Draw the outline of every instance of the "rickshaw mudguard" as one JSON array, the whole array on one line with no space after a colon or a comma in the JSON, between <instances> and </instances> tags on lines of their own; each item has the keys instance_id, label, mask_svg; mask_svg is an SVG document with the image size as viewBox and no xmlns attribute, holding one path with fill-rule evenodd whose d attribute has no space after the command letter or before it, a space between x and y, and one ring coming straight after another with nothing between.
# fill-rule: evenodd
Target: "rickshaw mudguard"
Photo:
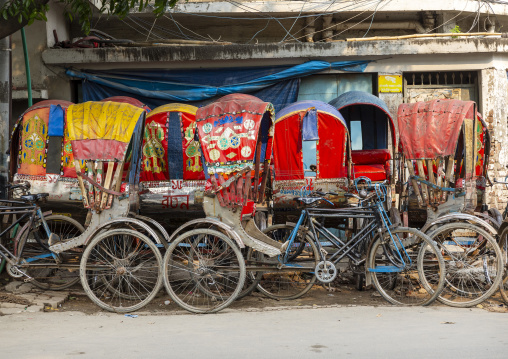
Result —
<instances>
[{"instance_id":1,"label":"rickshaw mudguard","mask_svg":"<svg viewBox=\"0 0 508 359\"><path fill-rule=\"evenodd\" d=\"M82 234L69 240L51 245L49 248L53 253L60 253L66 250L81 246L85 244L106 224L120 217L126 216L129 212L129 202L128 197L120 200L115 196L113 199L113 204L109 210L98 212L92 209L92 215L91 222Z\"/></svg>"},{"instance_id":2,"label":"rickshaw mudguard","mask_svg":"<svg viewBox=\"0 0 508 359\"><path fill-rule=\"evenodd\" d=\"M430 223L424 224L426 225L419 230L424 233L425 233L431 228L436 225L439 225L454 221L467 221L474 224L478 225L490 232L494 237L499 233L494 227L484 220L473 215L465 213L451 213L438 218Z\"/></svg>"},{"instance_id":3,"label":"rickshaw mudguard","mask_svg":"<svg viewBox=\"0 0 508 359\"><path fill-rule=\"evenodd\" d=\"M216 226L220 229L224 230L230 237L238 244L239 248L246 248L242 241L239 235L234 231L232 227L214 218L207 218L201 218L189 221L185 223L176 229L169 238L168 241L170 243L180 234L182 233L184 229L200 224L206 224Z\"/></svg>"},{"instance_id":4,"label":"rickshaw mudguard","mask_svg":"<svg viewBox=\"0 0 508 359\"><path fill-rule=\"evenodd\" d=\"M208 217L216 218L221 222L227 224L240 238L243 244L267 255L271 257L276 256L281 254L282 243L275 241L267 236L258 229L253 218L249 219L244 225L242 222L242 215L241 211L238 207L236 211L232 208L221 206L217 198L218 197L210 197L205 195L203 203L204 210Z\"/></svg>"}]
</instances>

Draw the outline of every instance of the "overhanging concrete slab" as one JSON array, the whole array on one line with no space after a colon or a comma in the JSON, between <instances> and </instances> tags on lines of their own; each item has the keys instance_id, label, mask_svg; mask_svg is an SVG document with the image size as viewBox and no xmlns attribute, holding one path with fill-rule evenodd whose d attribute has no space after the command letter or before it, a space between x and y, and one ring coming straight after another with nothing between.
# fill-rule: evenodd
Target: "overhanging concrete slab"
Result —
<instances>
[{"instance_id":1,"label":"overhanging concrete slab","mask_svg":"<svg viewBox=\"0 0 508 359\"><path fill-rule=\"evenodd\" d=\"M474 38L460 39L423 39L386 41L311 43L299 43L243 45L179 46L128 47L108 48L47 49L41 54L45 65L79 66L79 64L118 64L147 63L156 64L172 62L206 61L249 60L300 59L318 59L365 58L372 59L389 56L406 55L452 54L507 53L508 49L508 39L494 38Z\"/></svg>"}]
</instances>

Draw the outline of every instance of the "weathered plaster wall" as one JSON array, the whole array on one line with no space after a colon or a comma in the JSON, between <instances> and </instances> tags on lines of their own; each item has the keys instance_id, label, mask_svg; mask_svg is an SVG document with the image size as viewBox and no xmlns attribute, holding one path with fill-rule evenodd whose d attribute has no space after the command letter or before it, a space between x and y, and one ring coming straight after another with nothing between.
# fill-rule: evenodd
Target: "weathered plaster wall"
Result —
<instances>
[{"instance_id":1,"label":"weathered plaster wall","mask_svg":"<svg viewBox=\"0 0 508 359\"><path fill-rule=\"evenodd\" d=\"M508 84L506 70L506 68L488 68L481 71L481 100L483 111L483 115L488 125L492 138L492 144L491 157L489 167L489 175L492 180L497 178L503 180L507 174L508 156L508 122L507 118L508 114L507 108L508 90ZM508 191L504 185L495 185L488 193L488 205L502 210L508 201Z\"/></svg>"}]
</instances>

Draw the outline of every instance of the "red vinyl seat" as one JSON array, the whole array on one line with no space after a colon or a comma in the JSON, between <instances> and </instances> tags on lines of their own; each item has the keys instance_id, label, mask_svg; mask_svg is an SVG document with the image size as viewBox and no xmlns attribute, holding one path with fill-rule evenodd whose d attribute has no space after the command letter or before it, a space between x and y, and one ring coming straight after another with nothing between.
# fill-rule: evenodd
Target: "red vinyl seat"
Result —
<instances>
[{"instance_id":1,"label":"red vinyl seat","mask_svg":"<svg viewBox=\"0 0 508 359\"><path fill-rule=\"evenodd\" d=\"M391 159L391 155L388 149L376 149L374 150L356 150L352 151L352 160L354 164L354 179L363 176L367 177L374 181L382 181L387 179L390 174L390 167L389 160Z\"/></svg>"}]
</instances>

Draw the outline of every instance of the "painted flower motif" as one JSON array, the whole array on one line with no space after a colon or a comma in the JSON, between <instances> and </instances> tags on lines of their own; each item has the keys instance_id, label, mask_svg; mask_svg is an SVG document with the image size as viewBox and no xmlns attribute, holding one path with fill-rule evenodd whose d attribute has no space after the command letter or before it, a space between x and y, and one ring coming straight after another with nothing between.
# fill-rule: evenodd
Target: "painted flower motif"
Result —
<instances>
[{"instance_id":1,"label":"painted flower motif","mask_svg":"<svg viewBox=\"0 0 508 359\"><path fill-rule=\"evenodd\" d=\"M27 139L25 142L25 146L28 148L32 148L34 145L33 141L31 139Z\"/></svg>"},{"instance_id":2,"label":"painted flower motif","mask_svg":"<svg viewBox=\"0 0 508 359\"><path fill-rule=\"evenodd\" d=\"M44 142L41 140L37 140L35 143L35 145L36 149L41 150L44 148Z\"/></svg>"}]
</instances>

